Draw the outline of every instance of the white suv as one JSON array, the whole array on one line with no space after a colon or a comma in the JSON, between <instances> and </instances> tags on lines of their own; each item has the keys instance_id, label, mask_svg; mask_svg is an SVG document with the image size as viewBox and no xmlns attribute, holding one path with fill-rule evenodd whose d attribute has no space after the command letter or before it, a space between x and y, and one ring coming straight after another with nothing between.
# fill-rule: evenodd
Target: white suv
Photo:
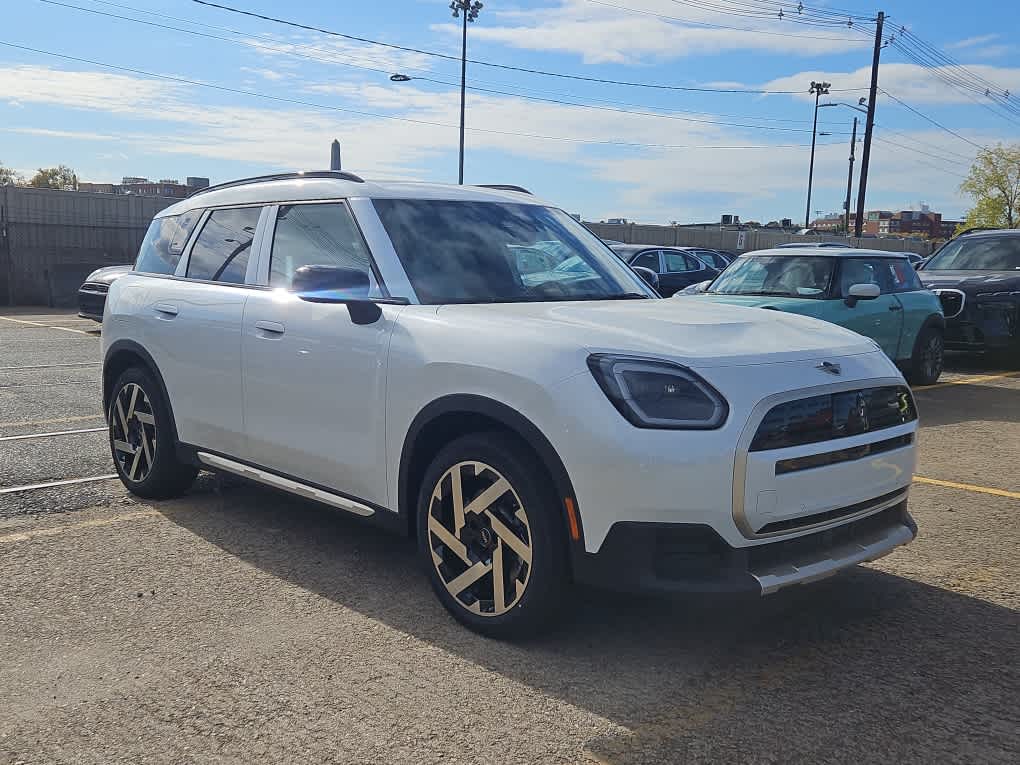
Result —
<instances>
[{"instance_id":1,"label":"white suv","mask_svg":"<svg viewBox=\"0 0 1020 765\"><path fill-rule=\"evenodd\" d=\"M917 530L905 506L915 464L916 415L913 399L896 367L873 342L838 326L786 313L660 299L602 243L565 213L523 192L502 188L366 182L351 174L326 172L249 179L205 190L163 211L150 225L133 271L112 283L103 322L105 408L116 467L128 490L145 497L170 497L186 491L199 468L231 473L338 508L419 540L421 554L438 597L460 622L492 636L518 635L543 627L562 604L570 583L584 582L627 591L771 593L881 556L912 540Z\"/></svg>"}]
</instances>

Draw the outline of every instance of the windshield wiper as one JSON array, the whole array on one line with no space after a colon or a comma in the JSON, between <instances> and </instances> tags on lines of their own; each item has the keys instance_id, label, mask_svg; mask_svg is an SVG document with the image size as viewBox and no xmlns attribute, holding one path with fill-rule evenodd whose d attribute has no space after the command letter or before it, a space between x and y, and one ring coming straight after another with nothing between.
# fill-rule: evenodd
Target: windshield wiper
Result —
<instances>
[{"instance_id":1,"label":"windshield wiper","mask_svg":"<svg viewBox=\"0 0 1020 765\"><path fill-rule=\"evenodd\" d=\"M595 299L608 300L624 300L645 299L649 299L650 296L642 293L630 292L629 292L601 297Z\"/></svg>"}]
</instances>

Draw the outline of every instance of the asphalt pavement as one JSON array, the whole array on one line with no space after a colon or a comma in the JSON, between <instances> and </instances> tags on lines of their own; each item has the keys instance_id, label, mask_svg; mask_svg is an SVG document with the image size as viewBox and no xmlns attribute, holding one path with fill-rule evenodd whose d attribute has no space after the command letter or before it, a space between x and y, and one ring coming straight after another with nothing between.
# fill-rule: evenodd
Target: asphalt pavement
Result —
<instances>
[{"instance_id":1,"label":"asphalt pavement","mask_svg":"<svg viewBox=\"0 0 1020 765\"><path fill-rule=\"evenodd\" d=\"M100 428L98 342L93 323L38 309L0 313L0 676L0 763L433 763L818 763L1016 763L1020 754L1020 373L960 358L938 385L915 391L922 419L920 465L910 504L921 531L916 542L877 562L818 584L758 600L709 599L671 601L629 598L579 589L560 627L541 639L519 644L498 643L467 632L448 617L429 589L411 542L387 535L338 512L266 490L203 475L189 496L153 504L130 497L115 479L23 488L113 473L103 432L39 434Z\"/></svg>"}]
</instances>

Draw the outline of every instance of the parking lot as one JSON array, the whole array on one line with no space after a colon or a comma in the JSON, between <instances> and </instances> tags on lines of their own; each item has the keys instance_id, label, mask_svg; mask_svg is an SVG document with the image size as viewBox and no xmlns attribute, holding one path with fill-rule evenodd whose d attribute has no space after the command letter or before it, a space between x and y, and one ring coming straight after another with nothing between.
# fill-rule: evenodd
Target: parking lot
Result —
<instances>
[{"instance_id":1,"label":"parking lot","mask_svg":"<svg viewBox=\"0 0 1020 765\"><path fill-rule=\"evenodd\" d=\"M229 762L463 762L650 763L673 762L1018 762L1020 754L1020 371L957 358L937 385L915 390L922 420L920 465L910 504L921 531L915 543L852 573L759 601L644 601L582 590L563 628L537 641L516 645L488 641L456 625L430 593L411 542L386 535L326 508L205 474L185 498L156 504L129 497L113 474L99 398L99 327L68 312L6 309L0 313L0 687L0 763Z\"/></svg>"}]
</instances>

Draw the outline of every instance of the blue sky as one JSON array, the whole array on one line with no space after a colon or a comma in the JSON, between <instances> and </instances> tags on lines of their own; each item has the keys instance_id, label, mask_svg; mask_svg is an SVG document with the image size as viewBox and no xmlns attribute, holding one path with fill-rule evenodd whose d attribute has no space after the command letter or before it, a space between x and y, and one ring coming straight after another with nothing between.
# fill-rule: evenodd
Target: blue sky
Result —
<instances>
[{"instance_id":1,"label":"blue sky","mask_svg":"<svg viewBox=\"0 0 1020 765\"><path fill-rule=\"evenodd\" d=\"M468 111L466 182L517 183L588 219L622 217L649 222L713 220L726 211L763 221L804 215L812 109L808 86L814 78L832 82L831 100L853 104L866 92L872 55L866 18L850 29L837 13L871 16L877 9L852 0L813 2L799 20L789 0L490 0L469 32L469 56L481 60L588 77L689 87L797 91L789 94L709 93L600 84L470 65ZM184 0L7 0L1 41L50 53L0 46L0 162L29 175L36 167L71 164L83 180L114 181L127 174L170 179L199 174L219 181L276 170L326 167L332 138L344 144L344 167L370 177L456 182L459 61L369 45L238 15ZM949 0L899 0L884 3L890 35L903 27L967 67L941 70L942 78L910 61L906 49L894 44L883 50L882 88L959 135L950 134L882 94L879 101L867 208L904 209L926 202L949 217L962 215L968 203L956 190L978 146L1020 141L1020 116L1003 111L1003 98L945 82L978 77L1014 94L1006 102L1020 113L1020 52L1012 0L979 0L971 14ZM445 0L391 0L381 4L310 0L221 0L225 4L358 36L458 56L459 32ZM837 211L845 192L850 123L856 112L834 106L820 111L820 135L812 210ZM399 85L388 81L392 71L418 78Z\"/></svg>"}]
</instances>

